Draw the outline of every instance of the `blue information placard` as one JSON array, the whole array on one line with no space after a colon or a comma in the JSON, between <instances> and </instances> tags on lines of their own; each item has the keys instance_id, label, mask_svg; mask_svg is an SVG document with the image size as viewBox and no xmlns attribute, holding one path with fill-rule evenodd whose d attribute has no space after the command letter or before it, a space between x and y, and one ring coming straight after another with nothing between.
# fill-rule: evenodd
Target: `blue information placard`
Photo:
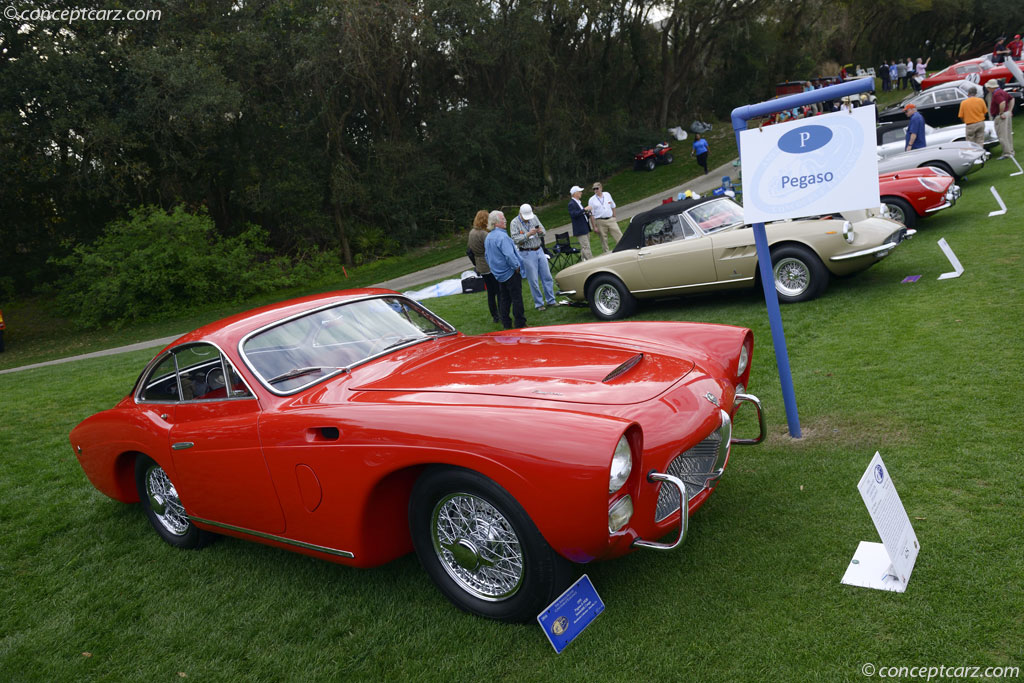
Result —
<instances>
[{"instance_id":1,"label":"blue information placard","mask_svg":"<svg viewBox=\"0 0 1024 683\"><path fill-rule=\"evenodd\" d=\"M583 631L604 609L605 605L598 595L588 576L585 574L571 586L537 617L542 629L558 654Z\"/></svg>"}]
</instances>

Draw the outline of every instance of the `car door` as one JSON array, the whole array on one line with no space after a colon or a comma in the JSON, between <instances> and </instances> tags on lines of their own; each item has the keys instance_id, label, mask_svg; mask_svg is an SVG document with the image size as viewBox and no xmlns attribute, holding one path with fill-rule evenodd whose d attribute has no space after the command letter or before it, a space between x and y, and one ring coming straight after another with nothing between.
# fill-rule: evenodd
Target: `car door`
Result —
<instances>
[{"instance_id":1,"label":"car door","mask_svg":"<svg viewBox=\"0 0 1024 683\"><path fill-rule=\"evenodd\" d=\"M226 358L214 345L201 343L183 346L173 351L182 400L175 407L169 438L176 475L175 486L190 516L220 525L267 533L282 533L285 528L285 519L263 454L257 425L261 414L260 403Z\"/></svg>"},{"instance_id":2,"label":"car door","mask_svg":"<svg viewBox=\"0 0 1024 683\"><path fill-rule=\"evenodd\" d=\"M647 290L662 290L685 289L716 281L715 267L711 252L712 243L678 215L654 219L643 228L643 244L637 253L637 262Z\"/></svg>"},{"instance_id":3,"label":"car door","mask_svg":"<svg viewBox=\"0 0 1024 683\"><path fill-rule=\"evenodd\" d=\"M928 117L928 123L933 126L938 127L959 123L958 113L960 101L964 99L964 93L957 88L947 88L939 90L934 93L935 105Z\"/></svg>"}]
</instances>

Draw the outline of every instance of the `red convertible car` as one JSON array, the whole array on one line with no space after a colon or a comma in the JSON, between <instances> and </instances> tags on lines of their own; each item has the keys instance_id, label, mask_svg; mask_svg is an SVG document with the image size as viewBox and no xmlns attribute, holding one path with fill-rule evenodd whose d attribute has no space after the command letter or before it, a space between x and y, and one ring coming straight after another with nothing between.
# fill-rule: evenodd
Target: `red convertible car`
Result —
<instances>
[{"instance_id":1,"label":"red convertible car","mask_svg":"<svg viewBox=\"0 0 1024 683\"><path fill-rule=\"evenodd\" d=\"M922 167L879 175L879 186L881 202L888 212L890 218L900 222L909 228L914 228L918 219L930 214L953 206L961 195L961 190L953 177L938 169L930 167Z\"/></svg>"},{"instance_id":2,"label":"red convertible car","mask_svg":"<svg viewBox=\"0 0 1024 683\"><path fill-rule=\"evenodd\" d=\"M358 567L374 567L413 551L444 595L462 609L483 616L510 621L531 620L573 580L574 564L614 558L637 548L672 549L683 541L690 516L714 490L736 443L758 443L765 434L758 399L746 393L754 340L749 329L719 325L661 322L564 325L466 336L411 299L387 290L364 289L313 296L256 309L201 328L176 340L149 363L130 392L114 407L86 419L73 430L69 439L86 476L103 493L126 504L138 501L158 535L175 547L198 548L223 533ZM761 433L745 441L732 436L733 417L742 403L754 404Z\"/></svg>"}]
</instances>

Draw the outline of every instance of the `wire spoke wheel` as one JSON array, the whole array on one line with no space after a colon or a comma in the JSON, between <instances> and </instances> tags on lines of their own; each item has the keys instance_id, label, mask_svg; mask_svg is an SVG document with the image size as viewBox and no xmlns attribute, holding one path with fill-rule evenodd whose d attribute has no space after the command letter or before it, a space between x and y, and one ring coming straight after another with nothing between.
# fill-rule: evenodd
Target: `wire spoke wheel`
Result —
<instances>
[{"instance_id":1,"label":"wire spoke wheel","mask_svg":"<svg viewBox=\"0 0 1024 683\"><path fill-rule=\"evenodd\" d=\"M145 486L150 505L156 519L168 532L177 536L182 536L188 532L190 523L174 486L163 469L155 464L145 472Z\"/></svg>"},{"instance_id":2,"label":"wire spoke wheel","mask_svg":"<svg viewBox=\"0 0 1024 683\"><path fill-rule=\"evenodd\" d=\"M466 591L478 598L487 601L503 600L512 596L519 590L524 578L524 557L519 538L509 520L496 508L483 498L467 493L454 493L439 500L433 511L431 526L433 546L438 559L449 576Z\"/></svg>"},{"instance_id":3,"label":"wire spoke wheel","mask_svg":"<svg viewBox=\"0 0 1024 683\"><path fill-rule=\"evenodd\" d=\"M811 274L807 264L798 259L790 257L779 260L774 267L774 272L776 287L782 294L792 297L801 296L811 285Z\"/></svg>"},{"instance_id":4,"label":"wire spoke wheel","mask_svg":"<svg viewBox=\"0 0 1024 683\"><path fill-rule=\"evenodd\" d=\"M594 305L605 316L612 317L618 314L622 304L620 295L618 289L611 284L605 283L595 288Z\"/></svg>"}]
</instances>

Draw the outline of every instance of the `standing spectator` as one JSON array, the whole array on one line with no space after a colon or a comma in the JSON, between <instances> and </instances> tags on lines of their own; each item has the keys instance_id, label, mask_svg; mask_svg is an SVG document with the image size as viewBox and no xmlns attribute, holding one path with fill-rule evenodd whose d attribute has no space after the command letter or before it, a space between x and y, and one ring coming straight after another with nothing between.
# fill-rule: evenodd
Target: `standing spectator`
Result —
<instances>
[{"instance_id":1,"label":"standing spectator","mask_svg":"<svg viewBox=\"0 0 1024 683\"><path fill-rule=\"evenodd\" d=\"M1002 152L1000 159L1010 158L1015 156L1013 141L1012 120L1014 104L1014 98L1000 87L995 79L989 79L985 84L985 88L990 92L989 114L994 122L997 135L1001 146Z\"/></svg>"},{"instance_id":2,"label":"standing spectator","mask_svg":"<svg viewBox=\"0 0 1024 683\"><path fill-rule=\"evenodd\" d=\"M918 58L915 68L916 74L922 82L927 75L927 67L930 62L930 56L926 61L922 62L922 58Z\"/></svg>"},{"instance_id":3,"label":"standing spectator","mask_svg":"<svg viewBox=\"0 0 1024 683\"><path fill-rule=\"evenodd\" d=\"M999 37L997 40L992 53L991 60L993 64L1002 64L1010 52L1008 48L1005 44L1005 37Z\"/></svg>"},{"instance_id":4,"label":"standing spectator","mask_svg":"<svg viewBox=\"0 0 1024 683\"><path fill-rule=\"evenodd\" d=\"M609 237L613 238L616 244L621 238L621 232L618 227L615 215L616 205L610 193L604 192L601 182L595 182L592 188L595 194L588 200L588 208L590 209L594 227L599 236L604 254L610 252L608 241Z\"/></svg>"},{"instance_id":5,"label":"standing spectator","mask_svg":"<svg viewBox=\"0 0 1024 683\"><path fill-rule=\"evenodd\" d=\"M1024 51L1024 42L1022 42L1020 34L1016 34L1011 42L1007 46L1010 58L1016 61L1020 61L1022 57L1022 51Z\"/></svg>"},{"instance_id":6,"label":"standing spectator","mask_svg":"<svg viewBox=\"0 0 1024 683\"><path fill-rule=\"evenodd\" d=\"M889 68L890 78L890 89L894 91L897 87L898 81L898 68L896 60L891 60Z\"/></svg>"},{"instance_id":7,"label":"standing spectator","mask_svg":"<svg viewBox=\"0 0 1024 683\"><path fill-rule=\"evenodd\" d=\"M708 172L707 159L709 150L709 146L707 140L703 138L700 134L695 134L695 139L692 145L691 156L696 155L697 162L704 170L705 176Z\"/></svg>"},{"instance_id":8,"label":"standing spectator","mask_svg":"<svg viewBox=\"0 0 1024 683\"><path fill-rule=\"evenodd\" d=\"M497 303L499 287L497 281L491 271L485 257L485 241L487 234L488 212L484 210L479 210L476 215L468 239L468 247L473 256L473 260L476 271L484 278L488 305L493 322L499 323Z\"/></svg>"},{"instance_id":9,"label":"standing spectator","mask_svg":"<svg viewBox=\"0 0 1024 683\"><path fill-rule=\"evenodd\" d=\"M899 89L904 90L906 87L906 83L907 71L906 64L903 60L898 61L896 66L897 70L897 75L899 83Z\"/></svg>"},{"instance_id":10,"label":"standing spectator","mask_svg":"<svg viewBox=\"0 0 1024 683\"><path fill-rule=\"evenodd\" d=\"M852 113L853 105L849 96L847 96L842 98L841 103L839 107L839 111L847 113Z\"/></svg>"},{"instance_id":11,"label":"standing spectator","mask_svg":"<svg viewBox=\"0 0 1024 683\"><path fill-rule=\"evenodd\" d=\"M543 249L543 239L546 231L529 204L522 204L518 214L509 227L510 235L519 250L535 307L539 311L547 310L545 304L555 306L554 285L550 271L547 257Z\"/></svg>"},{"instance_id":12,"label":"standing spectator","mask_svg":"<svg viewBox=\"0 0 1024 683\"><path fill-rule=\"evenodd\" d=\"M518 328L525 327L526 323L522 295L521 275L523 268L523 262L513 242L506 232L506 218L501 211L496 210L489 213L487 225L488 234L485 240L485 258L492 273L498 282L499 286L498 306L500 319L504 329L511 329L514 325Z\"/></svg>"},{"instance_id":13,"label":"standing spectator","mask_svg":"<svg viewBox=\"0 0 1024 683\"><path fill-rule=\"evenodd\" d=\"M907 80L912 89L916 92L921 91L920 82L916 77L916 69L912 58L907 58L906 71L907 69Z\"/></svg>"},{"instance_id":14,"label":"standing spectator","mask_svg":"<svg viewBox=\"0 0 1024 683\"><path fill-rule=\"evenodd\" d=\"M922 148L926 146L925 135L925 122L923 116L916 110L916 106L912 103L905 106L905 113L910 120L906 130L905 145L906 151Z\"/></svg>"},{"instance_id":15,"label":"standing spectator","mask_svg":"<svg viewBox=\"0 0 1024 683\"><path fill-rule=\"evenodd\" d=\"M583 206L581 200L583 188L575 184L570 190L571 198L568 204L568 211L570 215L573 235L577 237L580 245L582 260L587 260L593 257L590 242L590 208Z\"/></svg>"},{"instance_id":16,"label":"standing spectator","mask_svg":"<svg viewBox=\"0 0 1024 683\"><path fill-rule=\"evenodd\" d=\"M980 90L970 85L967 89L969 97L961 102L958 113L958 117L965 122L966 140L983 147L985 139L985 119L988 109L987 105L983 99L978 96Z\"/></svg>"},{"instance_id":17,"label":"standing spectator","mask_svg":"<svg viewBox=\"0 0 1024 683\"><path fill-rule=\"evenodd\" d=\"M882 63L878 69L878 73L881 80L881 84L883 92L888 92L890 89L890 66L887 60L883 59Z\"/></svg>"}]
</instances>

